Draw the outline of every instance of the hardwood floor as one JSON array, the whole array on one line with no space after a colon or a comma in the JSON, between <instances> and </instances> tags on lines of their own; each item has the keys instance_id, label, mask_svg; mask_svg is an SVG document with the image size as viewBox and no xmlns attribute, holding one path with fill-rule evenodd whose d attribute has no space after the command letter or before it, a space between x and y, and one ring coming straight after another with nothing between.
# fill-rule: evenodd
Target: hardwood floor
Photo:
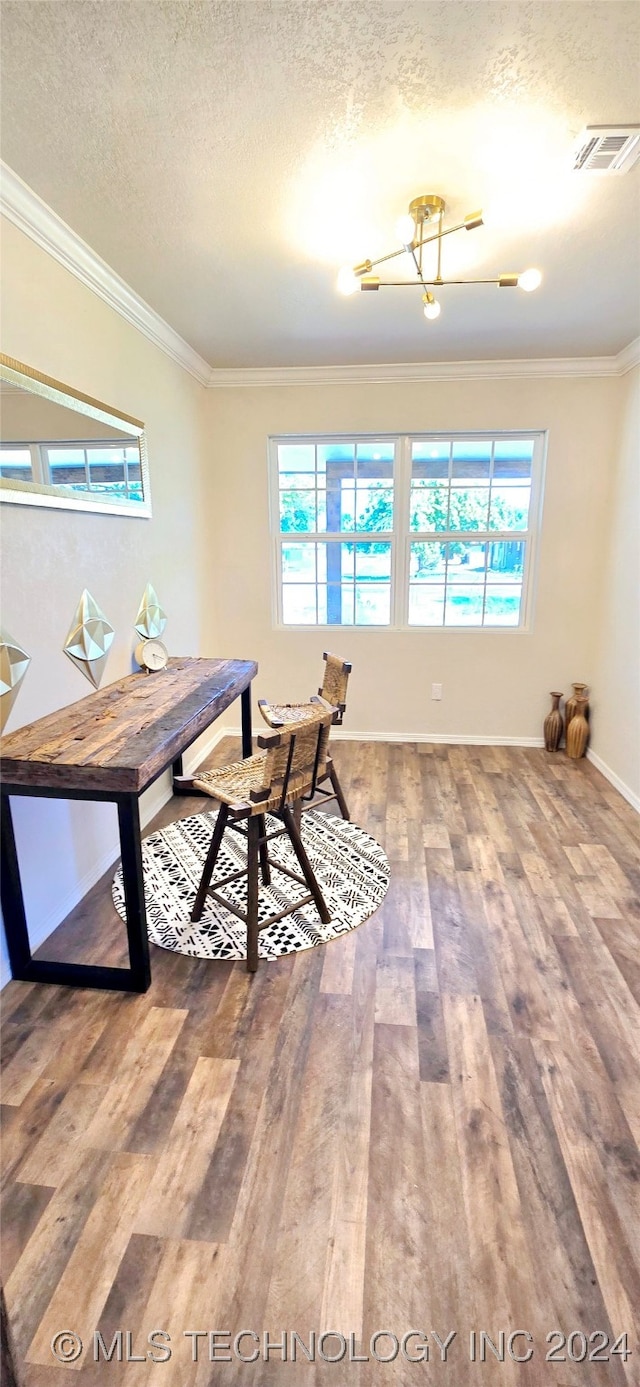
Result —
<instances>
[{"instance_id":1,"label":"hardwood floor","mask_svg":"<svg viewBox=\"0 0 640 1387\"><path fill-rule=\"evenodd\" d=\"M536 750L340 742L334 755L354 819L383 841L392 865L391 887L382 908L360 930L326 947L263 964L252 978L241 964L197 962L152 948L153 987L144 998L14 983L3 994L4 1030L2 1252L7 1301L25 1387L60 1387L74 1368L81 1386L205 1387L208 1383L286 1385L527 1384L556 1387L640 1384L640 835L635 814L590 764ZM123 931L104 879L46 945L46 953L112 964L123 962ZM287 1342L288 1362L276 1348L250 1362L209 1362L209 1341L183 1335L199 1330L226 1330L218 1355L242 1329ZM146 1336L159 1328L171 1335L171 1362L93 1362L93 1330L109 1345L120 1328L124 1359L154 1351ZM81 1360L65 1368L56 1363L50 1341L61 1330L74 1330L86 1344ZM369 1341L378 1330L380 1358L410 1331L424 1331L430 1362L417 1362L421 1340L412 1338L387 1365L375 1360ZM510 1344L515 1356L534 1350L528 1363L498 1362L480 1332L494 1340L527 1330ZM345 1358L336 1337L317 1344L314 1364L294 1341L332 1330L346 1336ZM179 799L166 807L161 822L202 808L203 800ZM562 1342L554 1330L573 1336L550 1363L544 1357ZM246 1360L257 1349L248 1334L238 1347ZM222 764L236 749L228 741L212 759ZM626 1331L631 1356L610 1349ZM609 1362L570 1361L586 1352Z\"/></svg>"}]
</instances>

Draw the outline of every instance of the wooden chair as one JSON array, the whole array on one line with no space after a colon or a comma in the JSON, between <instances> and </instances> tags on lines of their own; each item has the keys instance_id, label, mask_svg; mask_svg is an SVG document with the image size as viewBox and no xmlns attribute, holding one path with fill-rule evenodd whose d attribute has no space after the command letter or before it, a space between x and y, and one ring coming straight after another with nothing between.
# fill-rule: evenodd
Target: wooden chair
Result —
<instances>
[{"instance_id":1,"label":"wooden chair","mask_svg":"<svg viewBox=\"0 0 640 1387\"><path fill-rule=\"evenodd\" d=\"M312 695L308 702L296 704L271 704L266 700L259 700L258 705L261 714L267 724L274 729L282 728L291 723L317 717L322 708L331 713L331 720L334 725L341 725L346 707L347 686L352 667L351 663L343 661L339 656L324 651L325 669L323 683L317 695ZM327 755L325 770L317 776L316 797L308 807L317 807L321 804L336 800L343 818L349 820L349 811L332 758ZM324 783L330 781L331 789L324 789Z\"/></svg>"},{"instance_id":2,"label":"wooden chair","mask_svg":"<svg viewBox=\"0 0 640 1387\"><path fill-rule=\"evenodd\" d=\"M313 900L322 921L327 924L331 918L305 850L293 809L305 797L313 798L318 776L326 771L327 747L332 714L316 706L314 718L290 725L281 731L258 737L258 744L264 751L220 769L196 773L193 783L195 788L219 801L221 805L191 916L192 921L200 921L207 894L244 921L247 927L247 970L254 973L258 966L258 937L260 931ZM258 877L260 865L264 885L270 885L271 866L308 888L308 894L262 922L258 921L259 886ZM233 829L247 838L247 867L227 875L212 884L211 880L226 826ZM268 845L271 840L287 833L302 872L302 876L270 858ZM219 889L244 876L248 877L246 913L219 894ZM267 812L281 820L284 827L267 834L265 816Z\"/></svg>"}]
</instances>

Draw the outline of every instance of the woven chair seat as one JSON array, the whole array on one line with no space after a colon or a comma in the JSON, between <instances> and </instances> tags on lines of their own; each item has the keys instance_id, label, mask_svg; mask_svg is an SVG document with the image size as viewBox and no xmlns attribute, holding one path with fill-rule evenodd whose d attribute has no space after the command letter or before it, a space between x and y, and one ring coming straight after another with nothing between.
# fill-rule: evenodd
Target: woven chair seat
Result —
<instances>
[{"instance_id":1,"label":"woven chair seat","mask_svg":"<svg viewBox=\"0 0 640 1387\"><path fill-rule=\"evenodd\" d=\"M263 814L277 808L280 804L282 793L281 787L277 786L263 798L255 801L250 800L251 792L258 794L264 787L265 755L259 753L251 757L228 765L222 768L198 773L193 782L195 788L217 800L228 805L249 805L252 814ZM303 782L303 776L292 774L289 779L287 799L294 799Z\"/></svg>"},{"instance_id":2,"label":"woven chair seat","mask_svg":"<svg viewBox=\"0 0 640 1387\"><path fill-rule=\"evenodd\" d=\"M269 726L274 728L296 722L302 722L317 717L323 706L319 699L301 704L273 704L260 700L259 706L262 717ZM324 705L328 711L329 705Z\"/></svg>"}]
</instances>

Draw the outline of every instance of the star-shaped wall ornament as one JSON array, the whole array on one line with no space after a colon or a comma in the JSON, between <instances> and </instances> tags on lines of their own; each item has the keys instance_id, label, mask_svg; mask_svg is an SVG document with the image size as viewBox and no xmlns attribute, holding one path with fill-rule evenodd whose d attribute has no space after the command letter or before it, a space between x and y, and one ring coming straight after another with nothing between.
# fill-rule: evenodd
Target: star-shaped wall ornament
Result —
<instances>
[{"instance_id":1,"label":"star-shaped wall ornament","mask_svg":"<svg viewBox=\"0 0 640 1387\"><path fill-rule=\"evenodd\" d=\"M167 622L167 616L159 601L158 597L152 584L148 583L145 589L135 621L135 629L142 637L151 638L161 637Z\"/></svg>"},{"instance_id":2,"label":"star-shaped wall ornament","mask_svg":"<svg viewBox=\"0 0 640 1387\"><path fill-rule=\"evenodd\" d=\"M31 658L18 642L13 639L6 631L2 630L0 634L0 730L3 730L16 699L22 681L27 671Z\"/></svg>"},{"instance_id":3,"label":"star-shaped wall ornament","mask_svg":"<svg viewBox=\"0 0 640 1387\"><path fill-rule=\"evenodd\" d=\"M94 686L98 689L114 635L113 627L86 588L82 594L64 645L64 651L77 667Z\"/></svg>"}]
</instances>

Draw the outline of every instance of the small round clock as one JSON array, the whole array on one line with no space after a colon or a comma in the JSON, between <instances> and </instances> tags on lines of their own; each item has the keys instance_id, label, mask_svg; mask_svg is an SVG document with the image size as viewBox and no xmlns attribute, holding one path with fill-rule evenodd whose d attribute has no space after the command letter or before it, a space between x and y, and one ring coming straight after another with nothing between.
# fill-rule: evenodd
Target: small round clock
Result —
<instances>
[{"instance_id":1,"label":"small round clock","mask_svg":"<svg viewBox=\"0 0 640 1387\"><path fill-rule=\"evenodd\" d=\"M168 659L168 651L162 642L156 638L147 638L139 642L134 652L137 663L149 673L159 671L167 667Z\"/></svg>"}]
</instances>

